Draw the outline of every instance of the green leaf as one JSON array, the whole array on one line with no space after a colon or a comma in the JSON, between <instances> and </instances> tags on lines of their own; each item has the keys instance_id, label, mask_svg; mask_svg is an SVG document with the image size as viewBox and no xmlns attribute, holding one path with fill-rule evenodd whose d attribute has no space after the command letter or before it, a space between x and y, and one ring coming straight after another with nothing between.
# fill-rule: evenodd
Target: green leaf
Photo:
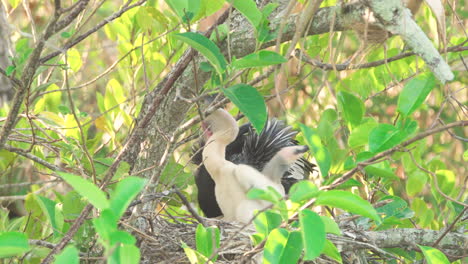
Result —
<instances>
[{"instance_id":1,"label":"green leaf","mask_svg":"<svg viewBox=\"0 0 468 264\"><path fill-rule=\"evenodd\" d=\"M377 166L379 165L369 165L364 168L364 171L369 174L373 176L384 178L392 180L397 180L399 179L392 170L391 168L382 168Z\"/></svg>"},{"instance_id":2,"label":"green leaf","mask_svg":"<svg viewBox=\"0 0 468 264\"><path fill-rule=\"evenodd\" d=\"M79 253L77 249L73 246L72 245L68 245L60 254L56 255L55 260L53 263L56 264L78 264L79 262Z\"/></svg>"},{"instance_id":3,"label":"green leaf","mask_svg":"<svg viewBox=\"0 0 468 264\"><path fill-rule=\"evenodd\" d=\"M53 230L54 236L58 237L60 231L59 226L56 220L56 215L55 217L56 209L55 211L56 202L53 201L45 197L37 195L34 195L34 196L42 211L49 221L51 225Z\"/></svg>"},{"instance_id":4,"label":"green leaf","mask_svg":"<svg viewBox=\"0 0 468 264\"><path fill-rule=\"evenodd\" d=\"M16 66L12 65L9 65L6 69L5 71L7 75L7 76L11 76L14 71L16 70Z\"/></svg>"},{"instance_id":5,"label":"green leaf","mask_svg":"<svg viewBox=\"0 0 468 264\"><path fill-rule=\"evenodd\" d=\"M140 263L140 250L135 245L125 244L120 244L113 253L111 257L108 262L109 263L119 263L132 264L136 264Z\"/></svg>"},{"instance_id":6,"label":"green leaf","mask_svg":"<svg viewBox=\"0 0 468 264\"><path fill-rule=\"evenodd\" d=\"M257 231L258 232L263 235L262 238L266 237L272 230L276 228L281 224L282 220L282 219L281 215L273 211L269 210L268 210L261 213L255 218L254 219L254 224Z\"/></svg>"},{"instance_id":7,"label":"green leaf","mask_svg":"<svg viewBox=\"0 0 468 264\"><path fill-rule=\"evenodd\" d=\"M361 215L372 219L378 223L381 221L376 211L369 202L365 200L358 196L346 191L336 190L330 190L332 191L320 192L316 200L315 205L325 205L339 208L352 213Z\"/></svg>"},{"instance_id":8,"label":"green leaf","mask_svg":"<svg viewBox=\"0 0 468 264\"><path fill-rule=\"evenodd\" d=\"M393 126L389 124L380 124L372 130L369 135L369 150L375 153L384 151L389 149L397 145L402 142L407 137L407 133L404 132Z\"/></svg>"},{"instance_id":9,"label":"green leaf","mask_svg":"<svg viewBox=\"0 0 468 264\"><path fill-rule=\"evenodd\" d=\"M198 13L200 9L200 0L165 0L166 2L175 12L182 20L185 24L186 23L193 19Z\"/></svg>"},{"instance_id":10,"label":"green leaf","mask_svg":"<svg viewBox=\"0 0 468 264\"><path fill-rule=\"evenodd\" d=\"M334 244L327 239L325 242L325 246L323 250L323 254L324 254L340 263L342 263L342 260L340 252L338 250Z\"/></svg>"},{"instance_id":11,"label":"green leaf","mask_svg":"<svg viewBox=\"0 0 468 264\"><path fill-rule=\"evenodd\" d=\"M291 232L285 229L281 228L277 228L272 231L269 236L264 248L264 263L277 264L285 264L296 263L299 259L302 252L302 242L301 233L297 231L293 231Z\"/></svg>"},{"instance_id":12,"label":"green leaf","mask_svg":"<svg viewBox=\"0 0 468 264\"><path fill-rule=\"evenodd\" d=\"M81 67L82 67L83 63L81 57L81 55L77 49L73 48L72 48L67 51L67 62L70 67L74 72L78 72Z\"/></svg>"},{"instance_id":13,"label":"green leaf","mask_svg":"<svg viewBox=\"0 0 468 264\"><path fill-rule=\"evenodd\" d=\"M28 242L27 237L24 233L16 232L8 232L0 234L0 258L15 256L26 252L30 250Z\"/></svg>"},{"instance_id":14,"label":"green leaf","mask_svg":"<svg viewBox=\"0 0 468 264\"><path fill-rule=\"evenodd\" d=\"M204 36L198 33L190 32L186 32L184 33L179 33L174 35L175 38L180 40L186 43L206 57L208 60L214 67L219 75L222 76L226 69L227 64L225 59L218 47L210 40Z\"/></svg>"},{"instance_id":15,"label":"green leaf","mask_svg":"<svg viewBox=\"0 0 468 264\"><path fill-rule=\"evenodd\" d=\"M352 130L350 135L348 139L348 146L354 149L365 145L368 143L369 134L378 124L374 121L375 122L368 122L360 125L356 127Z\"/></svg>"},{"instance_id":16,"label":"green leaf","mask_svg":"<svg viewBox=\"0 0 468 264\"><path fill-rule=\"evenodd\" d=\"M299 221L301 234L305 252L304 256L304 260L313 260L319 256L320 256L325 245L326 234L325 231L325 226L320 216L316 213L308 209L304 209L303 211L299 212Z\"/></svg>"},{"instance_id":17,"label":"green leaf","mask_svg":"<svg viewBox=\"0 0 468 264\"><path fill-rule=\"evenodd\" d=\"M325 227L325 232L337 235L341 235L341 231L338 225L334 220L327 216L321 216L322 222L324 223Z\"/></svg>"},{"instance_id":18,"label":"green leaf","mask_svg":"<svg viewBox=\"0 0 468 264\"><path fill-rule=\"evenodd\" d=\"M207 260L209 259L199 252L189 247L186 243L182 242L182 248L183 248L185 253L191 264L197 264L202 263L211 264L214 262Z\"/></svg>"},{"instance_id":19,"label":"green leaf","mask_svg":"<svg viewBox=\"0 0 468 264\"><path fill-rule=\"evenodd\" d=\"M262 14L258 8L253 0L228 0L228 2L232 2L233 6L243 15L247 18L254 28L258 29L259 26L261 21L262 15Z\"/></svg>"},{"instance_id":20,"label":"green leaf","mask_svg":"<svg viewBox=\"0 0 468 264\"><path fill-rule=\"evenodd\" d=\"M101 212L101 214L99 217L92 220L93 221L93 225L97 232L103 240L107 241L110 240L111 236L113 232L117 231L117 223L118 219L110 209L106 209Z\"/></svg>"},{"instance_id":21,"label":"green leaf","mask_svg":"<svg viewBox=\"0 0 468 264\"><path fill-rule=\"evenodd\" d=\"M115 245L122 244L133 245L136 243L136 239L132 235L125 231L117 230L109 234L109 245Z\"/></svg>"},{"instance_id":22,"label":"green leaf","mask_svg":"<svg viewBox=\"0 0 468 264\"><path fill-rule=\"evenodd\" d=\"M426 185L428 179L427 175L423 172L419 170L417 170L407 174L408 179L407 180L405 186L406 184L406 190L408 195L410 196L414 196L419 193L423 191L423 190Z\"/></svg>"},{"instance_id":23,"label":"green leaf","mask_svg":"<svg viewBox=\"0 0 468 264\"><path fill-rule=\"evenodd\" d=\"M268 187L267 189L262 189L254 188L248 191L247 196L248 199L252 199L265 200L274 203L278 202L282 197L275 189L269 186Z\"/></svg>"},{"instance_id":24,"label":"green leaf","mask_svg":"<svg viewBox=\"0 0 468 264\"><path fill-rule=\"evenodd\" d=\"M364 104L361 99L350 93L343 91L337 93L338 106L343 115L343 118L350 124L354 127L358 126L360 124L365 112Z\"/></svg>"},{"instance_id":25,"label":"green leaf","mask_svg":"<svg viewBox=\"0 0 468 264\"><path fill-rule=\"evenodd\" d=\"M331 166L331 156L328 150L322 145L321 139L316 131L300 123L300 128L303 134L308 146L309 146L319 166L322 177L327 177L328 173Z\"/></svg>"},{"instance_id":26,"label":"green leaf","mask_svg":"<svg viewBox=\"0 0 468 264\"><path fill-rule=\"evenodd\" d=\"M399 94L397 109L402 115L404 117L411 115L414 111L420 107L436 84L435 78L432 73L426 73L415 78L406 83L400 95Z\"/></svg>"},{"instance_id":27,"label":"green leaf","mask_svg":"<svg viewBox=\"0 0 468 264\"><path fill-rule=\"evenodd\" d=\"M313 183L309 181L299 181L292 186L289 192L289 197L291 201L299 203L300 202L306 201L317 196L319 192L319 190L317 186Z\"/></svg>"},{"instance_id":28,"label":"green leaf","mask_svg":"<svg viewBox=\"0 0 468 264\"><path fill-rule=\"evenodd\" d=\"M95 185L92 183L84 179L79 176L68 173L62 172L56 172L69 184L81 195L87 199L92 205L101 210L105 209L109 207L109 203L106 198L106 194Z\"/></svg>"},{"instance_id":29,"label":"green leaf","mask_svg":"<svg viewBox=\"0 0 468 264\"><path fill-rule=\"evenodd\" d=\"M279 54L275 52L263 50L255 53L252 53L242 58L237 60L232 63L232 66L237 68L238 69L257 67L261 67L266 66L280 64L288 61L285 58Z\"/></svg>"},{"instance_id":30,"label":"green leaf","mask_svg":"<svg viewBox=\"0 0 468 264\"><path fill-rule=\"evenodd\" d=\"M214 253L216 249L220 247L220 230L216 227L209 227L205 228L202 224L198 224L196 231L196 247L198 252L199 252L208 258ZM211 260L216 261L217 255Z\"/></svg>"},{"instance_id":31,"label":"green leaf","mask_svg":"<svg viewBox=\"0 0 468 264\"><path fill-rule=\"evenodd\" d=\"M424 255L425 259L426 259L428 264L449 264L450 262L444 254L440 251L438 249L426 246L417 245L420 248Z\"/></svg>"},{"instance_id":32,"label":"green leaf","mask_svg":"<svg viewBox=\"0 0 468 264\"><path fill-rule=\"evenodd\" d=\"M73 33L65 31L61 33L60 36L64 38L69 38L73 35L71 34Z\"/></svg>"},{"instance_id":33,"label":"green leaf","mask_svg":"<svg viewBox=\"0 0 468 264\"><path fill-rule=\"evenodd\" d=\"M62 204L63 204L62 208L64 217L64 219L69 220L73 220L77 218L86 205L86 201L82 199L82 196L80 195L75 191L70 191L64 196Z\"/></svg>"},{"instance_id":34,"label":"green leaf","mask_svg":"<svg viewBox=\"0 0 468 264\"><path fill-rule=\"evenodd\" d=\"M120 218L124 213L127 208L131 202L136 196L143 188L145 186L146 180L142 178L134 177L128 177L119 182L115 191L112 196L110 203L110 208L113 212L117 218Z\"/></svg>"},{"instance_id":35,"label":"green leaf","mask_svg":"<svg viewBox=\"0 0 468 264\"><path fill-rule=\"evenodd\" d=\"M253 87L249 85L245 84L237 84L226 89L222 89L223 93L231 100L250 121L258 133L261 132L267 120L267 114L265 102L262 95Z\"/></svg>"}]
</instances>

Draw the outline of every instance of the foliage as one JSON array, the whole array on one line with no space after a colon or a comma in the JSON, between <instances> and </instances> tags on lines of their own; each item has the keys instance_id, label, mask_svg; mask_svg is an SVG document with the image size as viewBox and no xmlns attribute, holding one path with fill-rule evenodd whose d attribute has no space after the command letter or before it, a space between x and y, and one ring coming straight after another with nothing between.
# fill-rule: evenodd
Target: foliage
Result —
<instances>
[{"instance_id":1,"label":"foliage","mask_svg":"<svg viewBox=\"0 0 468 264\"><path fill-rule=\"evenodd\" d=\"M262 129L269 114L283 117L300 132L296 140L310 147L311 160L318 165L319 175L295 184L286 198L271 189L253 189L247 197L271 202L271 207L258 213L253 222L256 231L251 236L253 248L263 249L263 263L295 263L300 260L319 260L323 258L345 264L333 236L344 237L346 217L363 230L382 231L406 228L441 230L449 225L452 230L465 230L459 216L466 212L466 183L468 152L466 148L466 97L467 69L460 58L467 55L466 37L457 25L440 25L445 15L435 4L422 5L415 17L417 22L440 50L453 47L444 55L456 75L455 80L447 84L439 83L427 64L414 56L403 56L405 43L397 35L388 39L384 43L367 43L358 30L318 34L304 37L298 43L284 42L274 50L269 48L279 35L294 35L287 26L270 29L279 4L270 3L260 8L251 0L227 1L247 20L255 38L255 49L241 58L227 43L244 29L221 24L210 36L197 32L206 31L203 19L224 8L225 0L172 0L130 1L126 4L108 1L81 9L83 16L71 19L66 26L44 39L56 7L52 2L33 2L19 5L20 1L10 0L8 8L9 18L16 28L13 38L14 55L2 70L15 84L18 92L19 114L14 115L15 103L4 104L0 109L1 138L6 137L6 144L0 143L0 168L2 201L7 210L0 211L0 258L9 258L14 262L41 263L50 253L57 263L77 263L101 256L109 263L138 263L143 257L139 242L146 240L129 231L142 208L129 211L132 202L140 192L139 203L152 194L157 198L152 209L165 221L190 225L194 219L194 212L185 210L196 202L196 190L191 174L196 168L190 165L191 141L197 134L197 127L180 125L180 130L170 131L165 127L147 128L138 145L152 144L164 146L162 153L130 153L126 163L122 157L135 130L158 96L170 101L158 106L154 115L170 123L178 114L189 120L206 111L201 99L220 92L231 101L230 112L243 114L259 133ZM194 244L183 237L174 238L191 263L213 263L224 258L219 254L227 241L218 227L197 224ZM429 263L450 263L446 253L432 240L422 245L368 251L383 258L387 254L406 262L414 262L423 258ZM162 84L171 79L187 48L194 49L191 72L187 73L194 79L193 90L185 91L179 87L173 98L163 92ZM451 19L467 18L462 4L444 6ZM189 112L178 113L169 107L182 101L191 105ZM288 52L292 47L309 56L292 58ZM190 203L180 202L172 190L180 190ZM155 158L149 167L139 168L141 160ZM205 72L210 76L209 81L199 83L198 77ZM161 135L165 142L150 142L154 134ZM5 133L9 117L14 118L12 130ZM53 252L63 240L68 246ZM452 256L449 260L460 264L463 260ZM299 1L298 9L303 10L306 1ZM334 1L324 1L322 6L335 5ZM62 2L63 7L81 5ZM12 205L21 207L16 216ZM149 175L147 180L136 176Z\"/></svg>"}]
</instances>

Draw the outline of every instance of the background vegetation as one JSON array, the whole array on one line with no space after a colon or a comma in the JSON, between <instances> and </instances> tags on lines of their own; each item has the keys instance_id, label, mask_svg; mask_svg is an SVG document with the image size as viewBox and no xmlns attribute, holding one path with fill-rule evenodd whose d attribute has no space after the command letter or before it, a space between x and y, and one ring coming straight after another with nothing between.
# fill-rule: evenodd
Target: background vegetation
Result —
<instances>
[{"instance_id":1,"label":"background vegetation","mask_svg":"<svg viewBox=\"0 0 468 264\"><path fill-rule=\"evenodd\" d=\"M0 202L0 256L10 263L49 263L108 262L112 263L225 262L245 262L263 257L257 253L263 249L265 263L294 263L298 261L315 261L319 263L366 263L405 263L426 261L430 263L462 263L467 257L467 129L467 1L405 1L413 16L397 1L265 1L237 0L44 1L7 0L0 5L0 126ZM252 228L203 218L196 204L196 190L192 174L197 168L189 161L200 134L199 119L224 104L233 115L244 114L240 123L251 122L260 131L268 114L285 120L300 132L297 139L311 148L310 159L318 165L319 173L294 187L288 200L267 191L252 192L252 197L271 201L275 205L259 215ZM212 105L205 104L206 96L220 93Z\"/></svg>"}]
</instances>

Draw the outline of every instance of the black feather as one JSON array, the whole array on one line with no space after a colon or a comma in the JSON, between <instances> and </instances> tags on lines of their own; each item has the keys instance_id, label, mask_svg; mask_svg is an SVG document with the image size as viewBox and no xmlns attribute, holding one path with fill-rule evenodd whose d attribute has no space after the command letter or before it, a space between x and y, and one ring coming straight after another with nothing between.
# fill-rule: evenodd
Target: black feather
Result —
<instances>
[{"instance_id":1,"label":"black feather","mask_svg":"<svg viewBox=\"0 0 468 264\"><path fill-rule=\"evenodd\" d=\"M297 141L294 138L298 132L294 130L282 121L275 119L269 119L266 124L260 135L255 132L250 124L245 124L239 128L239 133L236 139L226 147L226 159L236 164L247 164L261 171L268 161L270 161L277 152L283 148L289 146L297 145ZM202 141L199 146L198 150L194 150L194 155L191 161L200 166L195 174L195 181L198 188L198 199L200 207L207 217L215 217L223 215L217 203L214 190L216 185L213 180L202 163L202 149L205 143ZM305 159L301 158L284 174L281 181L287 194L292 185L299 180L308 178L309 174L315 170L315 165Z\"/></svg>"}]
</instances>

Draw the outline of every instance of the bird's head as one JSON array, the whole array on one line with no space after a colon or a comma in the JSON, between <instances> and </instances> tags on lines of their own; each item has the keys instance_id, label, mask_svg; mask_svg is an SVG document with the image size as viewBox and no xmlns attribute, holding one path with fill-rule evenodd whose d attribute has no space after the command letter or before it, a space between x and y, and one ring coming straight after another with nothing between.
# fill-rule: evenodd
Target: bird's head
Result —
<instances>
[{"instance_id":1,"label":"bird's head","mask_svg":"<svg viewBox=\"0 0 468 264\"><path fill-rule=\"evenodd\" d=\"M211 114L203 120L202 125L204 132L205 139L208 143L208 140L217 140L227 145L236 139L239 129L235 120L226 110L222 109L217 109Z\"/></svg>"}]
</instances>

